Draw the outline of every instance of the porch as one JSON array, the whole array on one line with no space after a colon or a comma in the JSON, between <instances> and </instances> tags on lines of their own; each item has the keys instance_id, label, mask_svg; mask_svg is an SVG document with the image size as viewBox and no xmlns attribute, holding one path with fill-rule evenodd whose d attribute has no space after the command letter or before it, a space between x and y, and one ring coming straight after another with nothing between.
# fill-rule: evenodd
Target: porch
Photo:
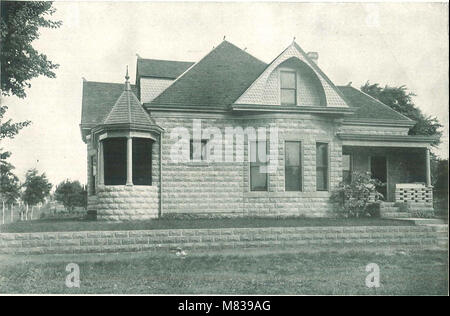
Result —
<instances>
[{"instance_id":1,"label":"porch","mask_svg":"<svg viewBox=\"0 0 450 316\"><path fill-rule=\"evenodd\" d=\"M344 176L349 175L353 172L370 172L372 177L380 181L384 185L376 189L384 196L385 205L389 205L395 203L406 203L417 208L432 209L433 202L430 165L430 144L434 139L430 137L403 135L361 135L341 134L340 137L343 141L343 164Z\"/></svg>"}]
</instances>

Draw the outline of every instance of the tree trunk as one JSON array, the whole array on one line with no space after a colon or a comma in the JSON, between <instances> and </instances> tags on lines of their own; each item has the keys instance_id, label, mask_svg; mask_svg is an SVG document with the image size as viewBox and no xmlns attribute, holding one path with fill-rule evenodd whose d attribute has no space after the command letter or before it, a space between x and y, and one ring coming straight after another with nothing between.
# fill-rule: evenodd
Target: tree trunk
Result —
<instances>
[{"instance_id":1,"label":"tree trunk","mask_svg":"<svg viewBox=\"0 0 450 316\"><path fill-rule=\"evenodd\" d=\"M5 224L5 203L6 202L2 201L2 224Z\"/></svg>"},{"instance_id":2,"label":"tree trunk","mask_svg":"<svg viewBox=\"0 0 450 316\"><path fill-rule=\"evenodd\" d=\"M14 215L13 217L14 204L11 204L11 223L13 223Z\"/></svg>"}]
</instances>

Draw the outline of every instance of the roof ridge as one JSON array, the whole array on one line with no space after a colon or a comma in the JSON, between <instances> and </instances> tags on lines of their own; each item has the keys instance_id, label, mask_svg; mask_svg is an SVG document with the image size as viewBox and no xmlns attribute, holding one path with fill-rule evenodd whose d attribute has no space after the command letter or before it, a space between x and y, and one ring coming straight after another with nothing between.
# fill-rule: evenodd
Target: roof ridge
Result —
<instances>
[{"instance_id":1,"label":"roof ridge","mask_svg":"<svg viewBox=\"0 0 450 316\"><path fill-rule=\"evenodd\" d=\"M133 117L132 110L133 108L140 112L142 118L150 124L154 124L149 114L143 107L140 102L135 95L132 90L124 90L116 101L114 105L111 109L107 116L103 119L102 124L108 124L109 121L113 120L112 115L119 111L119 107L123 107L124 106L121 102L125 101L126 110L127 116L126 123L133 124ZM122 99L126 98L126 100Z\"/></svg>"},{"instance_id":2,"label":"roof ridge","mask_svg":"<svg viewBox=\"0 0 450 316\"><path fill-rule=\"evenodd\" d=\"M150 60L154 61L171 62L188 63L194 63L196 62L190 61L185 61L173 60L163 59L147 58L138 57L137 60Z\"/></svg>"},{"instance_id":3,"label":"roof ridge","mask_svg":"<svg viewBox=\"0 0 450 316\"><path fill-rule=\"evenodd\" d=\"M108 84L123 85L123 83L115 82L98 81L86 80L82 82L85 83L95 83ZM131 86L135 86L135 84L132 84L130 83Z\"/></svg>"},{"instance_id":4,"label":"roof ridge","mask_svg":"<svg viewBox=\"0 0 450 316\"><path fill-rule=\"evenodd\" d=\"M167 87L154 99L148 103L153 103L158 100L159 100L162 95L169 89L173 87L189 73L204 61L208 57L216 51L220 49L225 45L227 45L233 49L237 50L241 54L245 55L245 58L252 58L254 63L255 61L262 64L261 65L267 66L266 63L258 59L249 53L240 48L234 44L226 40L222 40L220 44L216 46L208 52L196 62L187 69L179 76Z\"/></svg>"},{"instance_id":5,"label":"roof ridge","mask_svg":"<svg viewBox=\"0 0 450 316\"><path fill-rule=\"evenodd\" d=\"M246 51L247 50L242 49L236 45L226 40L223 40L221 44L224 42L225 42L240 50L248 55L253 58L264 64L268 65L267 63L256 57Z\"/></svg>"},{"instance_id":6,"label":"roof ridge","mask_svg":"<svg viewBox=\"0 0 450 316\"><path fill-rule=\"evenodd\" d=\"M158 98L161 95L170 87L174 85L174 84L188 72L192 69L208 56L220 46L223 42L227 42L224 40L217 46L216 46L201 58L196 62L195 62L189 67L181 74L167 87L153 100L150 102L152 102Z\"/></svg>"},{"instance_id":7,"label":"roof ridge","mask_svg":"<svg viewBox=\"0 0 450 316\"><path fill-rule=\"evenodd\" d=\"M127 101L128 115L128 119L130 124L132 123L131 112L131 108L130 93L128 93L131 90L125 90L127 91Z\"/></svg>"}]
</instances>

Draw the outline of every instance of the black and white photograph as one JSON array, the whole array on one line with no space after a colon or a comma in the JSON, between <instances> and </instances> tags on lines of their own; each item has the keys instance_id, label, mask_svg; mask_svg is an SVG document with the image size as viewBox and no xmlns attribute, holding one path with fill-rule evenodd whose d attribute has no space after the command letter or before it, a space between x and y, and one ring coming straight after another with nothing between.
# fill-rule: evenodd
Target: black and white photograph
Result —
<instances>
[{"instance_id":1,"label":"black and white photograph","mask_svg":"<svg viewBox=\"0 0 450 316\"><path fill-rule=\"evenodd\" d=\"M0 31L0 296L23 295L140 295L171 298L164 310L202 314L225 312L277 312L276 298L300 296L448 296L449 6L448 2L318 2L108 1L1 1Z\"/></svg>"}]
</instances>

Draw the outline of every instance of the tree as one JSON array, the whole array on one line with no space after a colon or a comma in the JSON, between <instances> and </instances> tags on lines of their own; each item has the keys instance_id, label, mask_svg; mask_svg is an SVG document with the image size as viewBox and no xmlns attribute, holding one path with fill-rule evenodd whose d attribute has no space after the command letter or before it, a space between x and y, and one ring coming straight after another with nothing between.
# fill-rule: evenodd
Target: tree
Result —
<instances>
[{"instance_id":1,"label":"tree","mask_svg":"<svg viewBox=\"0 0 450 316\"><path fill-rule=\"evenodd\" d=\"M6 160L11 156L11 152L3 151L3 148L0 148L0 199L4 202L10 204L14 203L20 195L20 189L19 180L17 176L11 171L16 168L10 163ZM2 122L4 114L7 108L6 106L0 106L0 141L7 137L12 138L18 133L20 129L30 124L29 121L18 123L12 123L11 119L3 123Z\"/></svg>"},{"instance_id":2,"label":"tree","mask_svg":"<svg viewBox=\"0 0 450 316\"><path fill-rule=\"evenodd\" d=\"M13 123L11 119L10 119L3 123L3 118L5 113L7 109L7 106L0 106L0 141L5 138L14 138L19 132L22 128L27 126L32 122L26 121L18 123ZM7 164L6 159L10 157L12 153L3 151L3 148L0 148L0 165Z\"/></svg>"},{"instance_id":3,"label":"tree","mask_svg":"<svg viewBox=\"0 0 450 316\"><path fill-rule=\"evenodd\" d=\"M35 169L31 169L27 171L25 181L23 185L24 191L22 196L22 200L27 204L31 206L35 205L41 202L44 202L45 197L49 195L52 185L49 183L45 173L38 175L38 171Z\"/></svg>"},{"instance_id":4,"label":"tree","mask_svg":"<svg viewBox=\"0 0 450 316\"><path fill-rule=\"evenodd\" d=\"M73 181L65 180L57 186L55 191L54 196L57 201L62 203L67 210L74 210L75 206L84 207L85 205L85 193L83 188L79 181Z\"/></svg>"},{"instance_id":5,"label":"tree","mask_svg":"<svg viewBox=\"0 0 450 316\"><path fill-rule=\"evenodd\" d=\"M414 135L437 136L439 138L432 144L435 146L439 145L442 134L440 130L442 126L436 117L433 117L424 115L420 109L416 107L413 101L414 93L408 91L407 86L391 87L387 85L383 88L377 83L373 84L366 82L361 88L362 91L377 99L390 107L396 111L417 122L416 123L413 128L410 129L409 134Z\"/></svg>"},{"instance_id":6,"label":"tree","mask_svg":"<svg viewBox=\"0 0 450 316\"><path fill-rule=\"evenodd\" d=\"M20 196L20 186L18 177L12 172L14 166L6 162L2 162L0 165L0 200L7 204L11 204L15 203Z\"/></svg>"},{"instance_id":7,"label":"tree","mask_svg":"<svg viewBox=\"0 0 450 316\"><path fill-rule=\"evenodd\" d=\"M55 74L52 70L57 69L58 65L48 60L47 56L36 51L30 44L39 37L39 27L56 28L61 25L61 21L52 21L47 18L55 12L51 2L41 1L0 1L0 8L0 90L2 96L14 95L20 98L26 97L25 87L31 87L30 80L41 75L54 78ZM6 121L3 120L8 107L0 102L0 141L5 138L14 138L22 128L27 126L32 122L28 121L15 123L10 119ZM0 147L0 166L5 173L5 179L9 179L8 185L2 186L2 190L12 190L4 193L12 197L16 195L16 177L11 171L14 167L5 160L11 156L10 152L5 152Z\"/></svg>"},{"instance_id":8,"label":"tree","mask_svg":"<svg viewBox=\"0 0 450 316\"><path fill-rule=\"evenodd\" d=\"M58 68L59 64L55 64L48 60L46 55L40 53L33 48L31 43L39 37L39 28L57 28L61 26L62 21L53 21L48 18L56 12L52 2L42 1L1 1L1 9L0 32L2 47L0 55L1 57L1 90L3 95L15 95L20 98L26 97L25 87L31 88L30 80L41 75L51 78L55 78L55 74L53 70Z\"/></svg>"}]
</instances>

